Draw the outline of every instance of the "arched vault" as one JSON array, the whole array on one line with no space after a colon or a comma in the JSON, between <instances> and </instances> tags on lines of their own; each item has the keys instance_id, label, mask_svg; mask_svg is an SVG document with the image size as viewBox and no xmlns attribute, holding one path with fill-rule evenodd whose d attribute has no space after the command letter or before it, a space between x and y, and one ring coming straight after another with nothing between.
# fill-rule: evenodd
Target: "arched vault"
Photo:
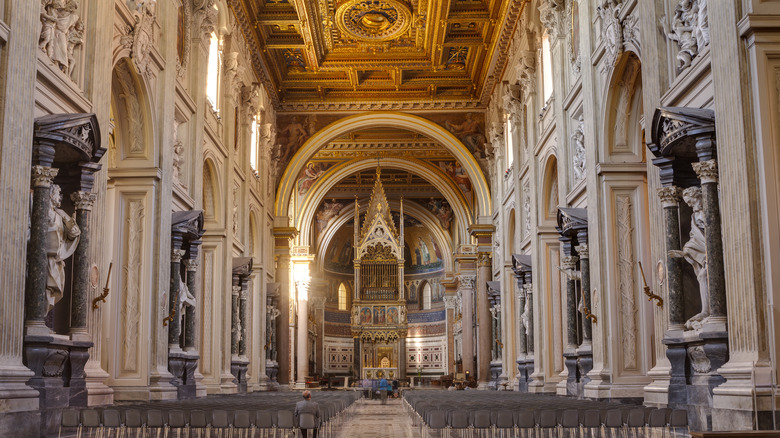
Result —
<instances>
[{"instance_id":1,"label":"arched vault","mask_svg":"<svg viewBox=\"0 0 780 438\"><path fill-rule=\"evenodd\" d=\"M445 277L450 277L454 270L454 252L453 243L450 238L438 223L438 219L428 210L413 202L405 203L404 204L404 213L420 221L431 233L432 238L442 245L442 250L443 264L445 272ZM314 253L318 255L322 255L326 254L327 249L338 230L351 220L354 219L355 214L354 209L354 203L351 203L342 209L342 214L335 219L323 232L316 242L316 249ZM388 202L393 211L400 211L400 202L397 200L389 200ZM364 213L369 205L363 205L360 209L360 213ZM322 269L322 263L318 266Z\"/></svg>"},{"instance_id":2,"label":"arched vault","mask_svg":"<svg viewBox=\"0 0 780 438\"><path fill-rule=\"evenodd\" d=\"M384 158L381 163L383 168L393 168L406 170L416 174L431 183L446 199L453 211L453 215L459 225L458 229L461 235L452 237L455 241L468 242L467 230L468 225L474 221L461 192L457 187L453 186L449 180L439 169L416 160L395 158ZM357 161L349 162L329 176L318 182L302 204L293 224L299 231L298 244L313 247L315 243L311 234L312 224L316 216L317 208L330 190L334 186L345 177L356 172L376 167L377 163L375 159L364 159Z\"/></svg>"},{"instance_id":3,"label":"arched vault","mask_svg":"<svg viewBox=\"0 0 780 438\"><path fill-rule=\"evenodd\" d=\"M478 222L489 223L492 212L490 192L487 181L477 161L458 138L441 126L429 120L415 115L393 112L369 112L343 118L325 127L310 137L294 155L282 176L277 190L274 213L277 218L285 218L288 214L291 197L298 176L303 168L316 152L338 137L353 132L369 128L386 127L402 129L418 133L434 140L451 153L460 164L470 179L476 197L475 216ZM293 219L293 224L300 224L301 220ZM300 218L302 211L295 214ZM384 164L388 158L383 158ZM464 228L471 224L466 223Z\"/></svg>"}]
</instances>

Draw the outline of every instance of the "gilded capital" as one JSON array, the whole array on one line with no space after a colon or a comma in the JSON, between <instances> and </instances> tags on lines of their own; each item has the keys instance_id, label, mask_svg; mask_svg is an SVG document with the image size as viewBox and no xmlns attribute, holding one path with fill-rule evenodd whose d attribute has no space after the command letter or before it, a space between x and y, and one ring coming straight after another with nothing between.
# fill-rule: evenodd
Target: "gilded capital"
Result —
<instances>
[{"instance_id":1,"label":"gilded capital","mask_svg":"<svg viewBox=\"0 0 780 438\"><path fill-rule=\"evenodd\" d=\"M475 285L476 281L476 276L474 275L462 275L458 277L459 281L459 288L468 289L473 289Z\"/></svg>"},{"instance_id":2,"label":"gilded capital","mask_svg":"<svg viewBox=\"0 0 780 438\"><path fill-rule=\"evenodd\" d=\"M675 186L671 186L658 189L658 195L661 200L663 208L672 207L677 207L682 199L682 191L679 187Z\"/></svg>"},{"instance_id":3,"label":"gilded capital","mask_svg":"<svg viewBox=\"0 0 780 438\"><path fill-rule=\"evenodd\" d=\"M81 210L91 211L97 196L92 193L81 191L77 191L70 194L70 197L73 202L76 209Z\"/></svg>"},{"instance_id":4,"label":"gilded capital","mask_svg":"<svg viewBox=\"0 0 780 438\"><path fill-rule=\"evenodd\" d=\"M44 166L34 165L32 168L32 172L31 174L33 187L50 187L54 179L58 173L58 169Z\"/></svg>"},{"instance_id":5,"label":"gilded capital","mask_svg":"<svg viewBox=\"0 0 780 438\"><path fill-rule=\"evenodd\" d=\"M492 253L486 252L480 252L478 255L478 265L481 267L488 267L492 266Z\"/></svg>"},{"instance_id":6,"label":"gilded capital","mask_svg":"<svg viewBox=\"0 0 780 438\"><path fill-rule=\"evenodd\" d=\"M696 174L698 176L702 183L718 183L718 174L717 161L714 159L707 161L692 163L692 167Z\"/></svg>"}]
</instances>

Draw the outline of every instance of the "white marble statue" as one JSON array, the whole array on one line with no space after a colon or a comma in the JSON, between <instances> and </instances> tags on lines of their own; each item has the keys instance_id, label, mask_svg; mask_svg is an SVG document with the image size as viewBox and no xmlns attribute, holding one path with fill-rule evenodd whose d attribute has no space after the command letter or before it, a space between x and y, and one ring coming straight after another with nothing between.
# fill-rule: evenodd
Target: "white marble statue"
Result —
<instances>
[{"instance_id":1,"label":"white marble statue","mask_svg":"<svg viewBox=\"0 0 780 438\"><path fill-rule=\"evenodd\" d=\"M179 290L178 301L178 310L180 317L184 315L184 307L196 307L196 302L195 298L189 290L184 278L180 278Z\"/></svg>"},{"instance_id":2,"label":"white marble statue","mask_svg":"<svg viewBox=\"0 0 780 438\"><path fill-rule=\"evenodd\" d=\"M700 187L691 187L683 191L683 199L692 209L690 237L681 250L669 250L669 256L676 258L684 258L693 268L699 284L699 289L702 307L700 312L688 320L685 324L686 329L691 330L700 328L702 321L710 314L709 303L709 292L707 274L707 261L704 229L705 225L702 204L702 196Z\"/></svg>"},{"instance_id":3,"label":"white marble statue","mask_svg":"<svg viewBox=\"0 0 780 438\"><path fill-rule=\"evenodd\" d=\"M577 182L583 179L585 175L585 170L586 162L584 140L584 119L582 115L579 116L577 128L571 137L574 144L574 153L572 157L572 161L574 174L574 180Z\"/></svg>"},{"instance_id":4,"label":"white marble statue","mask_svg":"<svg viewBox=\"0 0 780 438\"><path fill-rule=\"evenodd\" d=\"M530 295L526 294L526 298L524 302L523 312L520 317L523 326L525 330L526 335L530 334L529 333L529 328L530 320L529 316L530 310Z\"/></svg>"},{"instance_id":5,"label":"white marble statue","mask_svg":"<svg viewBox=\"0 0 780 438\"><path fill-rule=\"evenodd\" d=\"M51 184L51 205L48 215L46 241L46 247L48 262L48 272L46 290L49 311L62 297L65 284L65 260L73 254L77 248L81 232L74 217L70 216L60 208L62 196L58 185Z\"/></svg>"},{"instance_id":6,"label":"white marble statue","mask_svg":"<svg viewBox=\"0 0 780 438\"><path fill-rule=\"evenodd\" d=\"M676 42L679 48L677 56L678 68L683 69L691 65L692 60L709 44L710 37L708 25L707 8L707 0L680 0L675 9L671 22L671 29L666 20L662 20L664 31L668 39Z\"/></svg>"},{"instance_id":7,"label":"white marble statue","mask_svg":"<svg viewBox=\"0 0 780 438\"><path fill-rule=\"evenodd\" d=\"M39 38L39 46L48 56L55 65L66 74L72 73L75 63L73 52L76 46L82 44L84 27L77 13L78 5L77 0L42 0L40 17L41 23L41 32Z\"/></svg>"}]
</instances>

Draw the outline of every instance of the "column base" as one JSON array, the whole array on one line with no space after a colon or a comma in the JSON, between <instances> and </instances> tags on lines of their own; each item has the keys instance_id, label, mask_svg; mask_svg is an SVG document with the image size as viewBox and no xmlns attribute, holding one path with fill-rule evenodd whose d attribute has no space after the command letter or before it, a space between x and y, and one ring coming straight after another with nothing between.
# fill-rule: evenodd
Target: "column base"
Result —
<instances>
[{"instance_id":1,"label":"column base","mask_svg":"<svg viewBox=\"0 0 780 438\"><path fill-rule=\"evenodd\" d=\"M488 387L495 390L501 388L500 384L504 382L501 381L502 376L503 366L502 361L499 360L495 361L491 361L490 366L491 379L488 383ZM503 376L505 382L507 377Z\"/></svg>"},{"instance_id":2,"label":"column base","mask_svg":"<svg viewBox=\"0 0 780 438\"><path fill-rule=\"evenodd\" d=\"M776 424L780 424L780 417L773 418L773 414L780 405L780 401L774 393L772 382L771 369L768 363L762 364L755 364L751 362L743 363L728 363L717 370L727 381L713 389L712 430L749 430L753 429L764 430L774 429Z\"/></svg>"},{"instance_id":3,"label":"column base","mask_svg":"<svg viewBox=\"0 0 780 438\"><path fill-rule=\"evenodd\" d=\"M669 391L671 367L667 365L659 366L661 365L655 367L648 372L648 376L653 380L650 384L644 387L644 404L650 407L663 408L668 405L669 397Z\"/></svg>"},{"instance_id":4,"label":"column base","mask_svg":"<svg viewBox=\"0 0 780 438\"><path fill-rule=\"evenodd\" d=\"M2 399L2 406L0 406L0 436L27 436L34 437L40 435L41 423L39 392L26 384L34 374L30 369L21 365L16 366L0 367L0 399Z\"/></svg>"},{"instance_id":5,"label":"column base","mask_svg":"<svg viewBox=\"0 0 780 438\"><path fill-rule=\"evenodd\" d=\"M234 357L231 362L231 373L234 377L233 382L236 386L236 392L244 394L247 393L247 373L249 362L248 360L242 358Z\"/></svg>"},{"instance_id":6,"label":"column base","mask_svg":"<svg viewBox=\"0 0 780 438\"><path fill-rule=\"evenodd\" d=\"M85 368L87 397L88 398L87 405L92 406L110 405L114 403L114 390L105 384L110 375L106 371L102 369L98 360L89 360Z\"/></svg>"},{"instance_id":7,"label":"column base","mask_svg":"<svg viewBox=\"0 0 780 438\"><path fill-rule=\"evenodd\" d=\"M534 361L533 357L526 357L517 360L516 362L518 367L518 373L516 377L517 383L515 387L516 390L522 392L530 392L529 387L532 381L531 376L533 372L534 368Z\"/></svg>"},{"instance_id":8,"label":"column base","mask_svg":"<svg viewBox=\"0 0 780 438\"><path fill-rule=\"evenodd\" d=\"M177 400L177 388L170 383L173 377L166 369L157 368L155 374L151 375L149 379L150 383L148 390L149 400L159 401L168 400Z\"/></svg>"},{"instance_id":9,"label":"column base","mask_svg":"<svg viewBox=\"0 0 780 438\"><path fill-rule=\"evenodd\" d=\"M195 352L190 352L178 350L169 352L168 363L168 369L173 376L171 382L177 389L177 399L182 400L195 398L197 395L197 388L195 375L195 371L198 363L199 355Z\"/></svg>"},{"instance_id":10,"label":"column base","mask_svg":"<svg viewBox=\"0 0 780 438\"><path fill-rule=\"evenodd\" d=\"M689 426L694 430L713 430L714 413L713 408L713 390L725 382L725 378L719 373L719 368L726 362L728 355L728 338L726 332L699 332L689 331L684 333L683 338L664 337L663 343L667 345L667 357L671 364L670 380L668 390L668 407L676 409L685 409L688 413Z\"/></svg>"},{"instance_id":11,"label":"column base","mask_svg":"<svg viewBox=\"0 0 780 438\"><path fill-rule=\"evenodd\" d=\"M578 354L575 352L563 353L564 359L564 363L568 373L565 383L565 395L579 398L581 396L579 384ZM559 396L560 394L560 385L559 387Z\"/></svg>"},{"instance_id":12,"label":"column base","mask_svg":"<svg viewBox=\"0 0 780 438\"><path fill-rule=\"evenodd\" d=\"M199 398L204 397L208 395L208 387L203 382L205 376L200 372L198 367L196 367L194 375L195 379L196 389L196 397Z\"/></svg>"}]
</instances>

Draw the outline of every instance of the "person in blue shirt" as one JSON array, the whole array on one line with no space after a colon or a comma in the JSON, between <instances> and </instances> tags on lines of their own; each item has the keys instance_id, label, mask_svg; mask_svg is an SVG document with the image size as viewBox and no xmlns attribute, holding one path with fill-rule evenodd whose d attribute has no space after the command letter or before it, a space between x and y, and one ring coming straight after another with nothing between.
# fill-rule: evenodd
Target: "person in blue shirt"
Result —
<instances>
[{"instance_id":1,"label":"person in blue shirt","mask_svg":"<svg viewBox=\"0 0 780 438\"><path fill-rule=\"evenodd\" d=\"M380 397L382 401L382 404L385 404L387 399L387 394L388 392L391 388L386 378L383 377L380 381L379 383L379 387Z\"/></svg>"}]
</instances>

